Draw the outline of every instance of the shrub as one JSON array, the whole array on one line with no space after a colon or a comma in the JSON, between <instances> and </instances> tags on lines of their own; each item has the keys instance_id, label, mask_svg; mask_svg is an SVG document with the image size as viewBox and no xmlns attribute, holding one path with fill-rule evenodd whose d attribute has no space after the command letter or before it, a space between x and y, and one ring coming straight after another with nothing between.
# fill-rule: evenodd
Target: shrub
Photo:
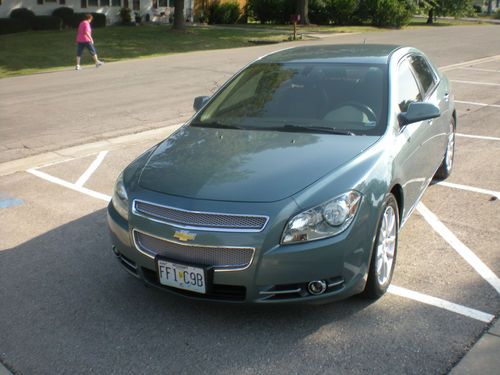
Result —
<instances>
[{"instance_id":1,"label":"shrub","mask_svg":"<svg viewBox=\"0 0 500 375\"><path fill-rule=\"evenodd\" d=\"M494 18L496 19L500 19L500 8L499 10L498 8L494 14Z\"/></svg>"},{"instance_id":2,"label":"shrub","mask_svg":"<svg viewBox=\"0 0 500 375\"><path fill-rule=\"evenodd\" d=\"M325 0L309 0L309 19L311 23L315 24L326 25L330 23L332 18L330 13L327 8Z\"/></svg>"},{"instance_id":3,"label":"shrub","mask_svg":"<svg viewBox=\"0 0 500 375\"><path fill-rule=\"evenodd\" d=\"M372 25L379 27L394 27L399 28L409 23L413 13L413 9L407 6L406 1L390 0L379 0L374 2L376 7L372 13Z\"/></svg>"},{"instance_id":4,"label":"shrub","mask_svg":"<svg viewBox=\"0 0 500 375\"><path fill-rule=\"evenodd\" d=\"M340 25L347 25L353 23L353 17L357 9L359 4L358 0L329 0L327 3L327 10L331 15L331 19L335 24Z\"/></svg>"},{"instance_id":5,"label":"shrub","mask_svg":"<svg viewBox=\"0 0 500 375\"><path fill-rule=\"evenodd\" d=\"M276 23L281 24L290 23L290 19L293 14L296 14L296 2L288 0L248 0L247 5L249 15L254 17L254 18L262 23Z\"/></svg>"},{"instance_id":6,"label":"shrub","mask_svg":"<svg viewBox=\"0 0 500 375\"><path fill-rule=\"evenodd\" d=\"M238 3L234 2L226 3L222 4L217 0L210 3L208 10L208 22L211 24L233 24L237 22L241 14L240 9Z\"/></svg>"},{"instance_id":7,"label":"shrub","mask_svg":"<svg viewBox=\"0 0 500 375\"><path fill-rule=\"evenodd\" d=\"M120 11L120 16L122 25L128 25L132 24L132 22L131 9L127 8L121 8Z\"/></svg>"},{"instance_id":8,"label":"shrub","mask_svg":"<svg viewBox=\"0 0 500 375\"><path fill-rule=\"evenodd\" d=\"M62 7L55 9L51 15L56 16L62 19L64 28L65 27L71 27L73 23L74 13L73 9L68 7Z\"/></svg>"},{"instance_id":9,"label":"shrub","mask_svg":"<svg viewBox=\"0 0 500 375\"><path fill-rule=\"evenodd\" d=\"M106 15L102 13L92 13L93 19L91 23L91 26L94 28L106 27Z\"/></svg>"},{"instance_id":10,"label":"shrub","mask_svg":"<svg viewBox=\"0 0 500 375\"><path fill-rule=\"evenodd\" d=\"M19 22L20 22L22 27L26 30L30 29L32 25L32 20L33 20L35 16L34 12L26 8L19 8L12 10L10 14L10 18L15 19Z\"/></svg>"},{"instance_id":11,"label":"shrub","mask_svg":"<svg viewBox=\"0 0 500 375\"><path fill-rule=\"evenodd\" d=\"M0 18L0 34L7 34L20 32L26 30L23 23L18 21L18 20L11 18Z\"/></svg>"},{"instance_id":12,"label":"shrub","mask_svg":"<svg viewBox=\"0 0 500 375\"><path fill-rule=\"evenodd\" d=\"M91 13L93 17L93 19L91 23L92 28L106 27L106 17L104 14L100 13ZM86 19L86 14L88 13L74 13L73 17L72 26L76 28L79 26L80 22Z\"/></svg>"},{"instance_id":13,"label":"shrub","mask_svg":"<svg viewBox=\"0 0 500 375\"><path fill-rule=\"evenodd\" d=\"M63 23L62 19L56 16L35 16L33 20L32 21L32 26L33 30L61 30L62 28Z\"/></svg>"}]
</instances>

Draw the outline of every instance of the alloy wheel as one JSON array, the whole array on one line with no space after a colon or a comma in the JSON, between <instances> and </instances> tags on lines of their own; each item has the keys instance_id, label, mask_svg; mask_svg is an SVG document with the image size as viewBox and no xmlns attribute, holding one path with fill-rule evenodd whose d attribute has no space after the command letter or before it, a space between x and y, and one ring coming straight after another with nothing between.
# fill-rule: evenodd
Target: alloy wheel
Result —
<instances>
[{"instance_id":1,"label":"alloy wheel","mask_svg":"<svg viewBox=\"0 0 500 375\"><path fill-rule=\"evenodd\" d=\"M395 211L392 206L387 206L384 212L378 238L376 264L376 274L377 280L380 286L384 286L389 281L394 261L396 242L397 229L396 226L396 216Z\"/></svg>"}]
</instances>

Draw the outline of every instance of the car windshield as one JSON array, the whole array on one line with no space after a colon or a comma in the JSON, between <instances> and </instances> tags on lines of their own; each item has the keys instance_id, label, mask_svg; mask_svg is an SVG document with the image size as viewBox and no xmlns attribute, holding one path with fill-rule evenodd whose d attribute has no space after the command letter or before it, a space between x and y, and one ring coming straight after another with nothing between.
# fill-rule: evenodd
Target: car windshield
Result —
<instances>
[{"instance_id":1,"label":"car windshield","mask_svg":"<svg viewBox=\"0 0 500 375\"><path fill-rule=\"evenodd\" d=\"M385 132L387 119L387 65L373 64L316 63L301 62L279 63L256 63L251 65L231 80L191 122L191 126L260 130L271 130L297 132L318 132L348 135L381 135Z\"/></svg>"}]
</instances>

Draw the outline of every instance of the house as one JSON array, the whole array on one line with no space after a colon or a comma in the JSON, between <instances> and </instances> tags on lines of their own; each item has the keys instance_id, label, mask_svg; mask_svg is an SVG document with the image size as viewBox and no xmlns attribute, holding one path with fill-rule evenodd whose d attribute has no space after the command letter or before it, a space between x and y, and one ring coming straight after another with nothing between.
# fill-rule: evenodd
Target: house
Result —
<instances>
[{"instance_id":1,"label":"house","mask_svg":"<svg viewBox=\"0 0 500 375\"><path fill-rule=\"evenodd\" d=\"M106 15L108 24L113 24L120 21L119 13L121 8L130 8L133 12L140 16L145 20L162 23L168 23L171 15L173 16L174 0L0 0L0 18L9 17L10 12L14 9L23 7L31 10L37 15L51 15L54 9L61 7L69 7L78 13L102 13ZM195 21L195 12L199 15L203 10L207 8L210 2L215 0L184 0L184 10L187 20L191 22ZM232 1L239 3L242 10L247 0L220 0L221 3Z\"/></svg>"},{"instance_id":2,"label":"house","mask_svg":"<svg viewBox=\"0 0 500 375\"><path fill-rule=\"evenodd\" d=\"M174 0L0 0L0 18L4 18L9 16L10 12L14 9L23 7L31 10L37 15L51 15L54 9L61 7L70 7L76 12L87 13L102 13L106 15L108 24L112 24L120 21L119 13L121 8L130 8L135 13L146 19L164 23L168 23L169 15L173 13ZM192 21L193 17L194 0L184 0L185 13L187 19Z\"/></svg>"}]
</instances>

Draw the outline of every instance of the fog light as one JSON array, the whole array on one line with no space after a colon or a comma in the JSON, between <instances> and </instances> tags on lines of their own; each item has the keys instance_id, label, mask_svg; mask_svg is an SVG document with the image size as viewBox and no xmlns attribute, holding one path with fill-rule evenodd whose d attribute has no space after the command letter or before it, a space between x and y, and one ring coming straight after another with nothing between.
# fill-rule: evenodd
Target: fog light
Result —
<instances>
[{"instance_id":1,"label":"fog light","mask_svg":"<svg viewBox=\"0 0 500 375\"><path fill-rule=\"evenodd\" d=\"M119 257L121 255L117 248L115 248L117 247L113 245L112 248L113 253L117 256Z\"/></svg>"},{"instance_id":2,"label":"fog light","mask_svg":"<svg viewBox=\"0 0 500 375\"><path fill-rule=\"evenodd\" d=\"M307 287L310 294L314 295L318 295L323 293L327 290L327 285L325 281L321 280L315 280L317 281L313 281L309 282Z\"/></svg>"}]
</instances>

